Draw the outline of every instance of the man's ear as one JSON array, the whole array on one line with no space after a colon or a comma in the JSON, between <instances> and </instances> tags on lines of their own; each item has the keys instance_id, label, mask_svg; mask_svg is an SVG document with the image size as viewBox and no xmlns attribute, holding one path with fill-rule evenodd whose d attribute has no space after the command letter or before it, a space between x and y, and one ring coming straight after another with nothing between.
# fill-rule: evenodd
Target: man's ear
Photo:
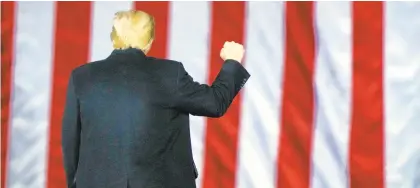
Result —
<instances>
[{"instance_id":1,"label":"man's ear","mask_svg":"<svg viewBox=\"0 0 420 188\"><path fill-rule=\"evenodd\" d=\"M146 55L150 50L153 42L153 39L151 40L150 41L142 50Z\"/></svg>"}]
</instances>

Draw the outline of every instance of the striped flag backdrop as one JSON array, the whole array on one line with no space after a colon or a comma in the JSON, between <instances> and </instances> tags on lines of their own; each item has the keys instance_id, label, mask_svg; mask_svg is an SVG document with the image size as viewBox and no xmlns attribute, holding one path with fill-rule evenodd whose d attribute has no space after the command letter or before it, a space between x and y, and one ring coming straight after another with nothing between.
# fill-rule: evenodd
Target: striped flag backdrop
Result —
<instances>
[{"instance_id":1,"label":"striped flag backdrop","mask_svg":"<svg viewBox=\"0 0 420 188\"><path fill-rule=\"evenodd\" d=\"M107 57L112 49L109 36L113 15L116 11L134 8L144 10L156 16L157 38L149 55L181 61L195 80L204 83L211 83L221 67L219 51L225 40L232 40L246 45L246 59L244 65L252 76L225 116L219 119L191 117L191 135L194 156L200 175L196 182L200 188L420 188L420 2L204 2L121 2L1 2L1 27L2 150L1 187L18 188L63 188L65 183L60 144L60 131L67 81L71 70L82 64Z\"/></svg>"}]
</instances>

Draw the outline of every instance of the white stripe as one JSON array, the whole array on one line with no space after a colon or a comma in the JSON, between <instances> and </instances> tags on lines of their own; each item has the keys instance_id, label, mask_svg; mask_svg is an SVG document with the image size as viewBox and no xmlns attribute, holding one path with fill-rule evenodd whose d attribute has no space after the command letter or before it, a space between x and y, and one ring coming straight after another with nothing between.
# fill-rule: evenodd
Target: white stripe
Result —
<instances>
[{"instance_id":1,"label":"white stripe","mask_svg":"<svg viewBox=\"0 0 420 188\"><path fill-rule=\"evenodd\" d=\"M315 20L317 38L317 47L318 55L316 61L315 77L316 105L314 141L313 144L312 176L311 183L313 188L343 188L348 187L348 157L350 122L351 95L352 57L352 49L351 2L341 1L335 2L317 2L316 7Z\"/></svg>"},{"instance_id":2,"label":"white stripe","mask_svg":"<svg viewBox=\"0 0 420 188\"><path fill-rule=\"evenodd\" d=\"M201 83L207 83L208 71L209 42L210 20L210 2L178 2L171 2L170 11L169 51L169 58L177 61L181 61L188 72L195 80ZM205 129L206 119L202 117L190 116L190 128L193 154L195 162L199 172L199 176L197 180L197 187L201 187L201 181L203 177L203 169L205 138Z\"/></svg>"},{"instance_id":3,"label":"white stripe","mask_svg":"<svg viewBox=\"0 0 420 188\"><path fill-rule=\"evenodd\" d=\"M281 102L284 59L284 13L284 2L248 2L245 46L246 50L246 59L245 66L252 76L245 86L242 102L240 134L239 139L239 159L236 183L237 187L246 188L246 187L253 188L257 187L272 188L276 186L276 165L278 150L278 143L280 132L279 124Z\"/></svg>"},{"instance_id":4,"label":"white stripe","mask_svg":"<svg viewBox=\"0 0 420 188\"><path fill-rule=\"evenodd\" d=\"M93 6L91 34L91 46L90 48L91 52L90 57L90 61L95 61L107 58L113 50L110 35L112 27L112 21L115 13L118 11L128 10L133 8L133 3L130 1L96 1L92 2Z\"/></svg>"},{"instance_id":5,"label":"white stripe","mask_svg":"<svg viewBox=\"0 0 420 188\"><path fill-rule=\"evenodd\" d=\"M46 180L47 155L49 132L51 89L53 35L54 21L54 2L17 2L17 23L15 45L15 64L13 78L13 88L11 120L10 145L9 163L7 183L8 187L19 188L44 188Z\"/></svg>"},{"instance_id":6,"label":"white stripe","mask_svg":"<svg viewBox=\"0 0 420 188\"><path fill-rule=\"evenodd\" d=\"M386 166L386 187L391 188L409 188L420 187L420 118L419 114L420 110L420 55L419 51L420 47L420 19L420 3L416 2L386 2L384 13L385 49L384 83L385 111L385 132L386 154L385 158Z\"/></svg>"}]
</instances>

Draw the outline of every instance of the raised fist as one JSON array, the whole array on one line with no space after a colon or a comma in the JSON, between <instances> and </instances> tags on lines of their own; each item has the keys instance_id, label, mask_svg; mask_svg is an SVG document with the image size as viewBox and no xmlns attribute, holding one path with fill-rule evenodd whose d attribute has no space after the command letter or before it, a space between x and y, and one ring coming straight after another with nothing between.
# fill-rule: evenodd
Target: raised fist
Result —
<instances>
[{"instance_id":1,"label":"raised fist","mask_svg":"<svg viewBox=\"0 0 420 188\"><path fill-rule=\"evenodd\" d=\"M223 47L220 52L220 56L224 61L228 59L235 60L241 63L245 51L243 45L240 44L232 41L228 42L225 42Z\"/></svg>"}]
</instances>

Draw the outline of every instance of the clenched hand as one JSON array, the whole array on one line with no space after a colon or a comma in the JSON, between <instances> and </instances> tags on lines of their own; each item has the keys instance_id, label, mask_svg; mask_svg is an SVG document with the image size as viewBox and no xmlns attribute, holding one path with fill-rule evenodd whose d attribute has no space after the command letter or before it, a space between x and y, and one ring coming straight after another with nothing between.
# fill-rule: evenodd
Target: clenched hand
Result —
<instances>
[{"instance_id":1,"label":"clenched hand","mask_svg":"<svg viewBox=\"0 0 420 188\"><path fill-rule=\"evenodd\" d=\"M245 52L243 45L240 44L233 41L227 42L229 41L225 42L223 47L220 52L220 56L224 61L228 59L235 60L241 63Z\"/></svg>"}]
</instances>

